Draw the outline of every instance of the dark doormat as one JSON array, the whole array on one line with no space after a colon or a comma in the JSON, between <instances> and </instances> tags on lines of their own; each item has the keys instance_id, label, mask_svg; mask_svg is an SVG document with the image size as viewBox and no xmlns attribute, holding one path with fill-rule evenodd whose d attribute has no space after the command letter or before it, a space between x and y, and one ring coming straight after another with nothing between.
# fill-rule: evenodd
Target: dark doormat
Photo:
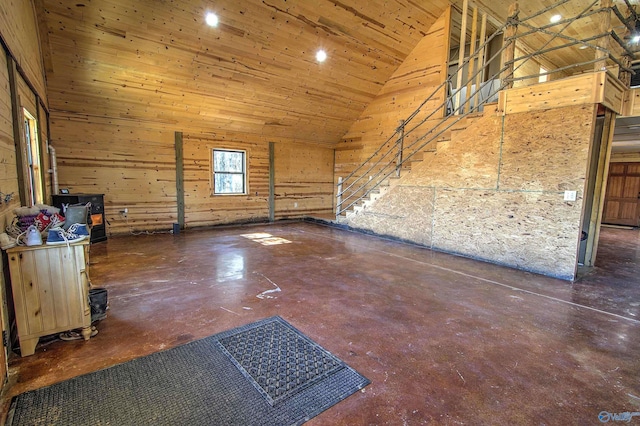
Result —
<instances>
[{"instance_id":1,"label":"dark doormat","mask_svg":"<svg viewBox=\"0 0 640 426\"><path fill-rule=\"evenodd\" d=\"M181 346L16 396L12 402L7 425L182 425L296 425L301 424L369 384L368 380L279 317L273 317Z\"/></svg>"}]
</instances>

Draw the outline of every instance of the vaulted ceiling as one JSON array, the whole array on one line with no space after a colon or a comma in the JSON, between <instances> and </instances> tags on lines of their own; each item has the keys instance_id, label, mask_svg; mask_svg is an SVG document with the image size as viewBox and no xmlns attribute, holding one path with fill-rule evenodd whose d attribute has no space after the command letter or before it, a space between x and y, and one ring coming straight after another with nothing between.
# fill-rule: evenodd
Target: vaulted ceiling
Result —
<instances>
[{"instance_id":1,"label":"vaulted ceiling","mask_svg":"<svg viewBox=\"0 0 640 426\"><path fill-rule=\"evenodd\" d=\"M171 127L178 131L193 130L212 132L218 129L332 145L340 139L449 4L447 0L139 0L37 0L51 112L79 117L100 117ZM476 4L504 23L512 0L480 0ZM521 2L522 15L526 16L555 2L551 0ZM205 25L205 13L214 11L220 19L217 28ZM325 63L318 63L314 55L321 48L329 55ZM573 0L571 8L578 11L592 2Z\"/></svg>"}]
</instances>

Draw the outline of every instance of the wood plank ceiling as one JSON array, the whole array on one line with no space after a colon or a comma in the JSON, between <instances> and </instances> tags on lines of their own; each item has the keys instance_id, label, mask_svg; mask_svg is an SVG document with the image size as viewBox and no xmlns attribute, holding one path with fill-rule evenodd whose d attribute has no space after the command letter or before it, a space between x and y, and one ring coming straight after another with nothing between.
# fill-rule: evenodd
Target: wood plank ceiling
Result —
<instances>
[{"instance_id":1,"label":"wood plank ceiling","mask_svg":"<svg viewBox=\"0 0 640 426\"><path fill-rule=\"evenodd\" d=\"M219 129L298 141L332 145L339 141L392 74L449 4L448 0L221 0L215 1L187 0L36 0L40 21L51 111L82 119L86 117L132 120L150 125L173 127L178 131L196 131L213 132ZM479 0L478 4L504 23L511 1ZM521 1L524 16L555 2L550 0ZM204 21L207 10L217 13L221 22L217 28L208 27ZM328 59L323 64L315 61L315 52L321 48L327 51ZM573 0L575 9L590 2Z\"/></svg>"},{"instance_id":2,"label":"wood plank ceiling","mask_svg":"<svg viewBox=\"0 0 640 426\"><path fill-rule=\"evenodd\" d=\"M43 38L51 110L90 116L121 118L176 127L179 131L223 129L310 142L330 144L337 142L446 7L448 1L376 0L342 2L334 0L227 0L211 1L189 0L40 0L42 20L46 28ZM206 11L217 12L220 22L217 28L208 27L204 21ZM330 56L324 64L316 63L315 54L322 47Z\"/></svg>"}]
</instances>

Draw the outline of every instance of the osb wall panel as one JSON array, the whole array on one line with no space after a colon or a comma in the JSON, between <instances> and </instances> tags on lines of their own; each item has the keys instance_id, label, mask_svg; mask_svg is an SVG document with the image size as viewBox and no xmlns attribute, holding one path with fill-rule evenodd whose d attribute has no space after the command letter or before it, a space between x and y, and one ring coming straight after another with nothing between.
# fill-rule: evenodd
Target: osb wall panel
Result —
<instances>
[{"instance_id":1,"label":"osb wall panel","mask_svg":"<svg viewBox=\"0 0 640 426\"><path fill-rule=\"evenodd\" d=\"M185 227L194 227L239 222L262 221L268 220L269 212L268 200L269 192L269 150L267 142L256 136L252 137L248 135L237 139L216 137L194 134L183 134L184 158L185 221ZM212 195L212 152L213 148L245 150L247 156L248 186L246 195Z\"/></svg>"},{"instance_id":2,"label":"osb wall panel","mask_svg":"<svg viewBox=\"0 0 640 426\"><path fill-rule=\"evenodd\" d=\"M564 202L562 196L554 193L534 192L479 191L443 189L437 191L436 202L436 213L434 217L433 247L527 270L556 276L567 279L573 278L576 265L576 255L580 234L581 199L576 203Z\"/></svg>"},{"instance_id":3,"label":"osb wall panel","mask_svg":"<svg viewBox=\"0 0 640 426\"><path fill-rule=\"evenodd\" d=\"M466 134L473 135L473 142L459 134L448 143L432 143L433 147L437 147L436 152L425 154L424 161L412 164L411 171L402 181L401 185L464 188L480 188L495 189L498 181L501 135L502 130L501 125L502 117L490 113L470 123L466 129ZM473 143L473 149L469 149L469 143Z\"/></svg>"},{"instance_id":4,"label":"osb wall panel","mask_svg":"<svg viewBox=\"0 0 640 426\"><path fill-rule=\"evenodd\" d=\"M557 108L544 111L507 115L505 119L504 144L502 150L502 155L499 187L504 190L523 190L546 191L583 190L589 150L595 116L594 106L589 104L573 107Z\"/></svg>"},{"instance_id":5,"label":"osb wall panel","mask_svg":"<svg viewBox=\"0 0 640 426\"><path fill-rule=\"evenodd\" d=\"M434 188L411 186L394 186L384 196L357 215L349 222L350 226L380 234L428 246L432 245L431 236L433 212Z\"/></svg>"},{"instance_id":6,"label":"osb wall panel","mask_svg":"<svg viewBox=\"0 0 640 426\"><path fill-rule=\"evenodd\" d=\"M413 163L410 173L405 173L394 188L348 221L350 226L419 243L434 248L566 279L573 279L577 262L583 189L591 137L594 105L583 107L568 107L542 112L536 111L499 117L487 114L461 131L453 133L451 142L437 144L437 152L428 154L423 162ZM577 202L564 202L564 189L578 191Z\"/></svg>"},{"instance_id":7,"label":"osb wall panel","mask_svg":"<svg viewBox=\"0 0 640 426\"><path fill-rule=\"evenodd\" d=\"M352 125L336 148L336 182L338 177L345 177L367 158L394 133L401 120L406 118L446 79L446 62L448 54L448 36L449 14L447 10L431 27L425 36L417 45L402 64L394 73L381 90L377 97L369 104L361 115ZM425 108L424 112L415 119L415 123L432 111L440 104L444 102L444 90L443 88Z\"/></svg>"},{"instance_id":8,"label":"osb wall panel","mask_svg":"<svg viewBox=\"0 0 640 426\"><path fill-rule=\"evenodd\" d=\"M311 215L328 217L332 215L334 188L333 182L334 150L320 146L297 144L276 143L274 147L275 173L275 219L298 218Z\"/></svg>"},{"instance_id":9,"label":"osb wall panel","mask_svg":"<svg viewBox=\"0 0 640 426\"><path fill-rule=\"evenodd\" d=\"M52 112L51 123L57 135L52 142L57 155L59 187L69 189L70 193L105 193L105 213L108 221L107 228L109 233L126 233L131 231L169 229L177 218L175 152L174 131L138 125L128 120L109 120L85 117L83 121L74 115ZM126 216L119 213L126 208L129 212Z\"/></svg>"}]
</instances>

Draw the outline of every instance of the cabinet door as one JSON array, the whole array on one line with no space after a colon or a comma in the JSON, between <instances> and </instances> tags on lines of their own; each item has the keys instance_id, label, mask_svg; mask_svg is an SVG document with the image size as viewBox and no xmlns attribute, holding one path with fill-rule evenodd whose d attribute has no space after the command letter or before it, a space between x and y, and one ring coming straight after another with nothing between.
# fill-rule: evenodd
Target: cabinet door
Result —
<instances>
[{"instance_id":1,"label":"cabinet door","mask_svg":"<svg viewBox=\"0 0 640 426\"><path fill-rule=\"evenodd\" d=\"M79 272L84 270L84 262L78 265L78 257L84 258L83 246L68 247L64 246L40 250L25 251L17 255L18 259L22 284L20 289L14 289L14 293L20 290L22 303L16 302L16 315L20 335L43 335L50 331L68 330L83 325L85 314L85 297L86 291L83 287L84 280Z\"/></svg>"}]
</instances>

